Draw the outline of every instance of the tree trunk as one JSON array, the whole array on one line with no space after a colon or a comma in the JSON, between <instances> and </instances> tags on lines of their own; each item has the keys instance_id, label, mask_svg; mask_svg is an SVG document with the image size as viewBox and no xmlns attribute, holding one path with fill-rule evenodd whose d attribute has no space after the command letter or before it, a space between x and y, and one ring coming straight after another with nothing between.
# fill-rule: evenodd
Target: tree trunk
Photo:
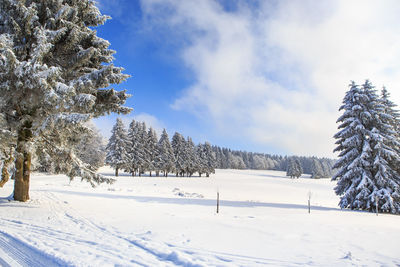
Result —
<instances>
[{"instance_id":1,"label":"tree trunk","mask_svg":"<svg viewBox=\"0 0 400 267\"><path fill-rule=\"evenodd\" d=\"M29 198L30 169L31 165L31 153L28 147L28 143L32 137L32 133L31 129L32 123L26 122L23 126L18 132L15 167L16 167L15 175L14 190L14 200L19 201L26 202Z\"/></svg>"},{"instance_id":2,"label":"tree trunk","mask_svg":"<svg viewBox=\"0 0 400 267\"><path fill-rule=\"evenodd\" d=\"M118 172L119 168L117 167L116 166L115 172L115 176L118 177Z\"/></svg>"}]
</instances>

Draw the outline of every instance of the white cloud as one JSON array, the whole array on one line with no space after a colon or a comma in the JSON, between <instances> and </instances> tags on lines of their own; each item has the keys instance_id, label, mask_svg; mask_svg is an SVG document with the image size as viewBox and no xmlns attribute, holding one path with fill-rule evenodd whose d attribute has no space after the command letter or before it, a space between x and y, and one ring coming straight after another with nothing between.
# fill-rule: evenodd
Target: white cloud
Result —
<instances>
[{"instance_id":1,"label":"white cloud","mask_svg":"<svg viewBox=\"0 0 400 267\"><path fill-rule=\"evenodd\" d=\"M222 134L247 138L259 143L261 147L275 146L289 153L325 156L331 156L334 145L332 137L336 130L337 110L351 79L361 84L368 77L378 88L385 84L392 94L394 102L400 103L400 49L400 2L394 1L280 1L273 5L268 1L260 1L260 5L256 11L242 1L237 12L228 12L215 1L175 1L148 0L142 2L143 11L149 16L158 19L149 22L170 26L170 38L183 37L182 59L197 79L171 107L179 110L193 112L203 119L211 120Z\"/></svg>"},{"instance_id":2,"label":"white cloud","mask_svg":"<svg viewBox=\"0 0 400 267\"><path fill-rule=\"evenodd\" d=\"M109 15L113 17L121 17L124 11L124 3L123 5L124 0L96 0L97 6L103 14Z\"/></svg>"},{"instance_id":3,"label":"white cloud","mask_svg":"<svg viewBox=\"0 0 400 267\"><path fill-rule=\"evenodd\" d=\"M111 131L116 122L116 118L118 117L122 120L127 130L130 123L134 120L141 122L145 122L147 127L147 128L152 127L156 132L159 137L165 127L163 123L158 119L154 116L146 113L140 113L136 115L114 116L106 116L94 119L93 121L96 126L107 141L111 135Z\"/></svg>"}]
</instances>

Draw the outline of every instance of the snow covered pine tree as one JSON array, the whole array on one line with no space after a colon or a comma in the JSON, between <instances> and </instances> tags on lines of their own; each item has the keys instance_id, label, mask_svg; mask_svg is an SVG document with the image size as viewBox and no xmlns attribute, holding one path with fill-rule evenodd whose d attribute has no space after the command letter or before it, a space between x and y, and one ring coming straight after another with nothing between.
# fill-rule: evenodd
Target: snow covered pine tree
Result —
<instances>
[{"instance_id":1,"label":"snow covered pine tree","mask_svg":"<svg viewBox=\"0 0 400 267\"><path fill-rule=\"evenodd\" d=\"M118 118L112 130L112 134L110 138L106 148L107 152L106 159L106 164L108 164L115 169L115 176L119 177L118 176L119 169L124 168L129 165L130 158L127 150L129 145L127 134L121 119Z\"/></svg>"},{"instance_id":2,"label":"snow covered pine tree","mask_svg":"<svg viewBox=\"0 0 400 267\"><path fill-rule=\"evenodd\" d=\"M57 155L62 155L66 166L63 170L71 179L76 175L92 183L110 181L87 168L65 145L71 135L85 129L84 122L111 112L128 113L130 109L122 106L128 96L125 91L117 92L112 89L101 89L123 81L129 76L122 73L123 68L115 67L112 63L114 51L109 49L109 42L96 36L96 32L93 28L103 24L109 17L101 15L93 0L32 0L28 1L0 0L0 112L6 121L6 128L16 135L16 147L14 199L20 201L27 201L29 197L29 186L32 151L36 142L45 142L52 146Z\"/></svg>"},{"instance_id":3,"label":"snow covered pine tree","mask_svg":"<svg viewBox=\"0 0 400 267\"><path fill-rule=\"evenodd\" d=\"M300 161L297 158L291 157L288 162L286 176L288 176L292 178L298 178L302 175L303 171Z\"/></svg>"},{"instance_id":4,"label":"snow covered pine tree","mask_svg":"<svg viewBox=\"0 0 400 267\"><path fill-rule=\"evenodd\" d=\"M163 129L163 131L159 141L158 140L157 149L157 153L155 161L155 166L156 164L157 169L163 171L163 176L167 177L169 172L171 172L175 170L175 161L174 152L170 143L168 135L165 129Z\"/></svg>"},{"instance_id":5,"label":"snow covered pine tree","mask_svg":"<svg viewBox=\"0 0 400 267\"><path fill-rule=\"evenodd\" d=\"M340 131L334 136L337 140L337 146L335 150L340 152L339 159L333 167L339 170L332 178L338 182L335 188L336 194L340 195L341 199L339 204L341 208L359 209L373 211L377 205L380 212L400 213L400 178L397 167L400 163L399 144L394 127L390 123L394 118L388 114L385 100L379 99L374 88L368 80L360 87L353 82L350 85L350 89L346 94L340 110L344 110L343 115L338 119Z\"/></svg>"}]
</instances>

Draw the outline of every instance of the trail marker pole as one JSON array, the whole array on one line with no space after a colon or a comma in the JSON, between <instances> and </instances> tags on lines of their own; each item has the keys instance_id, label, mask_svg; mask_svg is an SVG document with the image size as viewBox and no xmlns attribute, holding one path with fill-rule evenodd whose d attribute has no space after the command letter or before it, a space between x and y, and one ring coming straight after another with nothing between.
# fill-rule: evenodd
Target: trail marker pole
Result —
<instances>
[{"instance_id":1,"label":"trail marker pole","mask_svg":"<svg viewBox=\"0 0 400 267\"><path fill-rule=\"evenodd\" d=\"M378 195L375 196L376 206L376 216L378 216Z\"/></svg>"},{"instance_id":2,"label":"trail marker pole","mask_svg":"<svg viewBox=\"0 0 400 267\"><path fill-rule=\"evenodd\" d=\"M311 191L309 191L308 196L308 213L310 213L311 208L310 204L311 196L312 195Z\"/></svg>"},{"instance_id":3,"label":"trail marker pole","mask_svg":"<svg viewBox=\"0 0 400 267\"><path fill-rule=\"evenodd\" d=\"M219 213L219 190L217 193L217 206L216 213Z\"/></svg>"}]
</instances>

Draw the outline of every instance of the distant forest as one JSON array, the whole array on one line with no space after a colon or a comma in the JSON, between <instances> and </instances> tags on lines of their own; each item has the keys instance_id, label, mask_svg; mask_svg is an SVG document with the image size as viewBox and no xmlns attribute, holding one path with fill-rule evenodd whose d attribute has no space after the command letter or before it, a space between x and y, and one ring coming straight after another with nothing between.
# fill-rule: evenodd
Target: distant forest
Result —
<instances>
[{"instance_id":1,"label":"distant forest","mask_svg":"<svg viewBox=\"0 0 400 267\"><path fill-rule=\"evenodd\" d=\"M226 148L222 148L217 146L212 146L212 149L215 155L216 161L216 168L223 169L244 169L267 170L287 171L291 160L300 162L304 174L312 174L313 178L332 177L333 173L332 168L335 162L335 160L327 158L310 157L300 156L287 156L273 155L261 153L257 153L242 151L237 151Z\"/></svg>"},{"instance_id":2,"label":"distant forest","mask_svg":"<svg viewBox=\"0 0 400 267\"><path fill-rule=\"evenodd\" d=\"M165 128L160 139L152 128L148 128L144 122L137 122L133 120L130 124L127 131L121 120L118 119L112 131L112 135L107 146L106 163L115 168L117 177L119 169L123 169L135 175L140 175L148 171L150 175L154 172L158 177L161 172L165 177L170 173L174 173L178 176L191 176L197 172L200 176L204 173L207 177L214 172L214 169L245 169L286 171L288 176L297 178L304 173L309 174L314 178L332 177L333 172L332 167L336 161L326 158L270 155L270 154L257 153L242 151L238 151L211 145L207 142L203 144L199 144L195 145L190 137L184 138L181 134L176 132L170 141Z\"/></svg>"}]
</instances>

